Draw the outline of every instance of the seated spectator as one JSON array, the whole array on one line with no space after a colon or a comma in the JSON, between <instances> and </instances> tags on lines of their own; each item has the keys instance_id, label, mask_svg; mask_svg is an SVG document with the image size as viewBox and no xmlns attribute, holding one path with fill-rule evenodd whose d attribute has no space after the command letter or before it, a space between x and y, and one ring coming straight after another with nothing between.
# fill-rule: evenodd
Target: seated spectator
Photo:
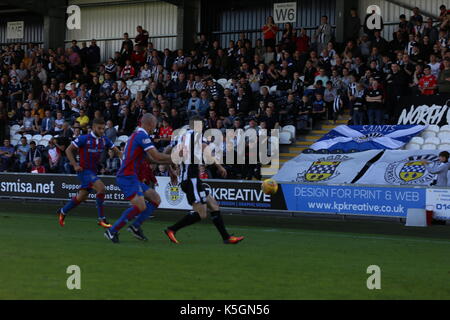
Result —
<instances>
[{"instance_id":1,"label":"seated spectator","mask_svg":"<svg viewBox=\"0 0 450 320\"><path fill-rule=\"evenodd\" d=\"M165 165L158 165L157 170L154 172L155 176L160 177L168 177L169 175L168 167Z\"/></svg>"},{"instance_id":2,"label":"seated spectator","mask_svg":"<svg viewBox=\"0 0 450 320\"><path fill-rule=\"evenodd\" d=\"M34 117L31 116L31 112L30 110L26 110L22 121L20 121L21 126L22 125L19 131L19 133L26 134L34 134L33 126L34 122Z\"/></svg>"},{"instance_id":3,"label":"seated spectator","mask_svg":"<svg viewBox=\"0 0 450 320\"><path fill-rule=\"evenodd\" d=\"M189 100L186 110L188 117L199 115L200 105L200 101L202 100L198 97L198 93L197 90L192 90L191 93L191 97Z\"/></svg>"},{"instance_id":4,"label":"seated spectator","mask_svg":"<svg viewBox=\"0 0 450 320\"><path fill-rule=\"evenodd\" d=\"M36 174L42 174L46 173L46 169L42 164L42 160L40 157L36 157L35 159L34 157L33 165L31 169L31 173Z\"/></svg>"},{"instance_id":5,"label":"seated spectator","mask_svg":"<svg viewBox=\"0 0 450 320\"><path fill-rule=\"evenodd\" d=\"M115 143L116 139L117 139L118 133L114 126L113 122L110 120L109 119L106 123L105 135L111 142Z\"/></svg>"},{"instance_id":6,"label":"seated spectator","mask_svg":"<svg viewBox=\"0 0 450 320\"><path fill-rule=\"evenodd\" d=\"M105 175L111 175L115 176L120 168L121 164L121 160L120 159L115 153L112 149L108 151L108 156L105 162L104 167L101 172Z\"/></svg>"},{"instance_id":7,"label":"seated spectator","mask_svg":"<svg viewBox=\"0 0 450 320\"><path fill-rule=\"evenodd\" d=\"M44 117L41 122L40 133L43 136L48 134L53 135L55 131L55 121L53 117L51 116L51 112L50 110L46 110L45 113L45 117ZM61 121L62 116L62 114L60 119Z\"/></svg>"},{"instance_id":8,"label":"seated spectator","mask_svg":"<svg viewBox=\"0 0 450 320\"><path fill-rule=\"evenodd\" d=\"M158 136L158 138L154 140L156 143L159 149L163 149L169 145L171 141L173 133L173 129L170 125L169 120L165 117L164 119L163 117L162 125L159 129Z\"/></svg>"},{"instance_id":9,"label":"seated spectator","mask_svg":"<svg viewBox=\"0 0 450 320\"><path fill-rule=\"evenodd\" d=\"M207 170L205 165L199 165L199 179L204 180L206 180L210 178L210 176Z\"/></svg>"},{"instance_id":10,"label":"seated spectator","mask_svg":"<svg viewBox=\"0 0 450 320\"><path fill-rule=\"evenodd\" d=\"M88 116L87 116L85 111L84 109L80 109L79 112L79 117L76 118L76 121L80 124L81 128L86 128L88 125L90 121Z\"/></svg>"},{"instance_id":11,"label":"seated spectator","mask_svg":"<svg viewBox=\"0 0 450 320\"><path fill-rule=\"evenodd\" d=\"M312 118L312 105L308 96L304 95L301 101L298 106L297 123L296 127L298 131L303 131L310 127L310 122Z\"/></svg>"},{"instance_id":12,"label":"seated spectator","mask_svg":"<svg viewBox=\"0 0 450 320\"><path fill-rule=\"evenodd\" d=\"M42 159L42 152L37 148L36 143L35 141L31 141L30 144L30 148L27 155L27 171L30 172L32 168L35 163L35 159L38 158Z\"/></svg>"},{"instance_id":13,"label":"seated spectator","mask_svg":"<svg viewBox=\"0 0 450 320\"><path fill-rule=\"evenodd\" d=\"M63 113L61 112L57 112L55 121L54 122L55 127L54 128L54 132L55 134L59 134L63 131L64 127L65 120L63 117Z\"/></svg>"},{"instance_id":14,"label":"seated spectator","mask_svg":"<svg viewBox=\"0 0 450 320\"><path fill-rule=\"evenodd\" d=\"M14 162L14 156L15 152L14 147L10 144L10 140L6 139L5 139L2 147L0 147L0 161L1 159L0 166L0 172L3 172L8 171L11 169Z\"/></svg>"}]
</instances>

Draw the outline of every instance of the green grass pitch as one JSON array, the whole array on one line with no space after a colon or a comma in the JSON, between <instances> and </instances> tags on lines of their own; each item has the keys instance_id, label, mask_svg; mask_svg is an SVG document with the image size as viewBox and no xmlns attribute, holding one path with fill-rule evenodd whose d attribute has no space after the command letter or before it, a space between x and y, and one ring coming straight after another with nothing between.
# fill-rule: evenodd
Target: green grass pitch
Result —
<instances>
[{"instance_id":1,"label":"green grass pitch","mask_svg":"<svg viewBox=\"0 0 450 320\"><path fill-rule=\"evenodd\" d=\"M208 221L181 231L178 236L183 245L170 244L161 231L178 217L160 215L143 227L151 241L144 243L137 241L126 230L121 233L121 244L114 245L105 239L95 220L95 208L89 207L78 210L68 217L66 227L59 227L53 208L45 211L45 206L16 212L2 206L0 213L0 299L188 299L258 299L281 300L304 299L450 299L450 237L448 225L411 233L400 226L384 223L360 223L286 220L283 226L268 226L271 218L265 218L265 225L258 225L256 217L247 218L245 222L227 226L234 234L246 236L246 241L236 246L222 245L214 226ZM68 275L65 270L71 265L78 265L81 269L81 290L68 290L66 286ZM381 269L381 290L369 291L366 286L369 265L378 265ZM233 217L225 216L225 222L233 221Z\"/></svg>"}]
</instances>

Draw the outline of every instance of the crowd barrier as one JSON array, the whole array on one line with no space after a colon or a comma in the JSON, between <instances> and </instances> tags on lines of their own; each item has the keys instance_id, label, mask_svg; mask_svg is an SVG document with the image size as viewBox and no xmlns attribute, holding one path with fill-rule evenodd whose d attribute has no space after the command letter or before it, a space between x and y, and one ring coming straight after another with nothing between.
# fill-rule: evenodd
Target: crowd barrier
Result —
<instances>
[{"instance_id":1,"label":"crowd barrier","mask_svg":"<svg viewBox=\"0 0 450 320\"><path fill-rule=\"evenodd\" d=\"M206 180L204 184L206 189L212 194L223 208L229 209L252 210L256 213L260 212L285 213L303 213L345 215L398 218L406 218L408 209L428 209L432 207L437 219L450 220L450 188L437 188L418 186L380 186L358 185L333 185L286 183L281 183L278 192L274 195L266 195L261 191L260 182L219 180ZM0 173L0 199L20 199L32 201L64 201L74 196L79 186L77 177L72 175L27 174L6 173ZM172 185L168 177L158 177L157 191L161 196L162 202L160 208L174 210L190 210L186 197L179 185ZM126 203L124 196L116 185L114 177L101 177L106 187L106 201L110 203ZM95 200L95 195L91 194L91 200Z\"/></svg>"}]
</instances>

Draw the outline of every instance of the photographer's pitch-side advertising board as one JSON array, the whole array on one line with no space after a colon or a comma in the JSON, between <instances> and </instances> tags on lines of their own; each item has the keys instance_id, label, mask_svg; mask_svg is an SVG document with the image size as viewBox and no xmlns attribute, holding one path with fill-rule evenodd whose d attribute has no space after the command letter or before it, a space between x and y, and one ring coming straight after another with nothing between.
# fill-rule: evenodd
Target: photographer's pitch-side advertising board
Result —
<instances>
[{"instance_id":1,"label":"photographer's pitch-side advertising board","mask_svg":"<svg viewBox=\"0 0 450 320\"><path fill-rule=\"evenodd\" d=\"M204 182L205 189L216 199L222 208L260 211L313 213L386 217L397 218L405 218L409 209L425 209L432 206L437 218L450 220L450 190L419 187L408 187L354 186L350 185L342 186L303 184L282 184L275 195L267 195L262 192L260 183L256 182L208 180ZM35 200L66 200L76 195L79 186L76 176L60 175L33 175L1 174L0 191L0 198L19 198ZM180 210L190 210L186 196L179 185L172 185L168 177L158 177L158 185L156 189L161 196L161 209ZM127 203L124 196L116 185L114 177L101 177L106 187L106 202L112 202ZM91 201L95 199L95 194L90 194Z\"/></svg>"}]
</instances>

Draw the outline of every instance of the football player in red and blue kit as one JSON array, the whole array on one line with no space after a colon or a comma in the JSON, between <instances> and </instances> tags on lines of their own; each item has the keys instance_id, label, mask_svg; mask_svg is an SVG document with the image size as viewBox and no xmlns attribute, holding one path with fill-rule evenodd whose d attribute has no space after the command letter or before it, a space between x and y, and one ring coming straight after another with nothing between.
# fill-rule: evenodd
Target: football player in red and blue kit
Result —
<instances>
[{"instance_id":1,"label":"football player in red and blue kit","mask_svg":"<svg viewBox=\"0 0 450 320\"><path fill-rule=\"evenodd\" d=\"M120 151L108 138L104 136L105 128L105 122L101 119L94 119L91 134L81 136L74 140L70 146L66 149L66 154L71 164L77 173L81 184L78 194L62 208L58 210L59 224L63 227L65 224L65 218L69 212L87 200L90 192L96 191L96 204L98 212L98 224L106 229L112 226L107 221L104 212L105 188L104 184L97 175L98 164L100 163L101 157L105 150L111 149L120 157L122 156ZM76 149L79 153L80 163L78 164L75 159L74 152Z\"/></svg>"},{"instance_id":2,"label":"football player in red and blue kit","mask_svg":"<svg viewBox=\"0 0 450 320\"><path fill-rule=\"evenodd\" d=\"M115 243L119 243L119 231L130 222L137 218L133 226L140 229L140 224L154 212L156 206L153 202L146 203L145 196L149 188L143 183L139 179L141 167L146 155L154 162L162 164L173 164L170 155L161 153L156 149L149 135L156 128L157 122L156 118L150 114L146 114L142 117L140 128L130 137L125 148L122 165L117 175L117 184L127 200L131 202L131 207L124 211L122 215L114 225L105 231L105 237ZM129 230L139 239L130 227ZM176 182L177 176L171 176Z\"/></svg>"}]
</instances>

